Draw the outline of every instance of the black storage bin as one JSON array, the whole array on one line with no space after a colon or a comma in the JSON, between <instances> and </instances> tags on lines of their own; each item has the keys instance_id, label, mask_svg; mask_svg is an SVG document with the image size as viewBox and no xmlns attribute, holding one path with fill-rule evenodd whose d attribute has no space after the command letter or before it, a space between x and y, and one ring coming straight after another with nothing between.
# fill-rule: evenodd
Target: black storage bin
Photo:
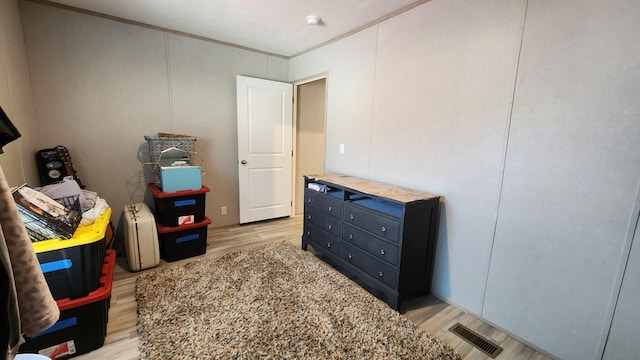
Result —
<instances>
[{"instance_id":1,"label":"black storage bin","mask_svg":"<svg viewBox=\"0 0 640 360\"><path fill-rule=\"evenodd\" d=\"M199 223L182 225L177 227L168 227L157 224L158 234L158 239L160 243L160 248L161 258L169 262L175 261L199 255L206 254L207 231L207 227L212 221L205 216L205 220Z\"/></svg>"},{"instance_id":2,"label":"black storage bin","mask_svg":"<svg viewBox=\"0 0 640 360\"><path fill-rule=\"evenodd\" d=\"M155 214L157 219L162 226L167 227L175 227L184 225L202 223L205 219L205 207L206 193L210 191L208 187L204 186L199 190L187 190L170 193L163 192L154 184L148 184L154 198Z\"/></svg>"},{"instance_id":3,"label":"black storage bin","mask_svg":"<svg viewBox=\"0 0 640 360\"><path fill-rule=\"evenodd\" d=\"M114 250L108 249L104 258L100 279L100 287L85 297L72 300L68 299L57 300L57 304L60 311L60 318L53 326L30 338L26 339L25 343L20 346L19 353L38 353L54 359L65 359L87 353L103 346L107 331L108 314L110 303L113 275L116 254Z\"/></svg>"},{"instance_id":4,"label":"black storage bin","mask_svg":"<svg viewBox=\"0 0 640 360\"><path fill-rule=\"evenodd\" d=\"M84 297L98 288L102 270L106 246L105 241L106 231L111 217L111 209L109 208L91 224L78 227L74 237L68 240L54 239L32 243L35 252L46 281L55 300L67 298L74 299Z\"/></svg>"}]
</instances>

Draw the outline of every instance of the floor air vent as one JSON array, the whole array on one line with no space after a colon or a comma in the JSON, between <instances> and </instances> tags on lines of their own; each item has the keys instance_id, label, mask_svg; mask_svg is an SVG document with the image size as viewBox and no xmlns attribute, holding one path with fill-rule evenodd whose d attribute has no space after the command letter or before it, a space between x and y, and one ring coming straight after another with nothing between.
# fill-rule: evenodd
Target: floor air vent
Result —
<instances>
[{"instance_id":1,"label":"floor air vent","mask_svg":"<svg viewBox=\"0 0 640 360\"><path fill-rule=\"evenodd\" d=\"M492 358L496 357L501 353L503 349L496 344L492 342L470 329L459 323L455 323L449 330L471 344L478 349Z\"/></svg>"}]
</instances>

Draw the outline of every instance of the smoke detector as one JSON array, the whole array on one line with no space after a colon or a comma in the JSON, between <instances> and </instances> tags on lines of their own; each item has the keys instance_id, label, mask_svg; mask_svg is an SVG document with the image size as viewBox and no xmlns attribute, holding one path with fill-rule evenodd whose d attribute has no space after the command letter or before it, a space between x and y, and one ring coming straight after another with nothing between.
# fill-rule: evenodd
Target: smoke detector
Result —
<instances>
[{"instance_id":1,"label":"smoke detector","mask_svg":"<svg viewBox=\"0 0 640 360\"><path fill-rule=\"evenodd\" d=\"M306 21L308 25L312 26L316 26L320 24L321 20L321 19L319 16L315 15L309 15L307 16L306 17Z\"/></svg>"}]
</instances>

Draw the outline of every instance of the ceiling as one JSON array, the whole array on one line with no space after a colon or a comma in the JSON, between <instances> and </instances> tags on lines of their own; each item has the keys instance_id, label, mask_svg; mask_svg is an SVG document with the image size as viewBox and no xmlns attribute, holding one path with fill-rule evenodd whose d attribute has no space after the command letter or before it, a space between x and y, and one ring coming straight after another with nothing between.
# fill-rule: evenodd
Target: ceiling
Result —
<instances>
[{"instance_id":1,"label":"ceiling","mask_svg":"<svg viewBox=\"0 0 640 360\"><path fill-rule=\"evenodd\" d=\"M287 58L299 54L358 31L424 3L429 0L107 0L51 0L49 1L38 1L65 7L70 7L96 15L100 15L128 22L150 26L250 49ZM305 18L309 15L318 15L322 20L318 26L308 26Z\"/></svg>"}]
</instances>

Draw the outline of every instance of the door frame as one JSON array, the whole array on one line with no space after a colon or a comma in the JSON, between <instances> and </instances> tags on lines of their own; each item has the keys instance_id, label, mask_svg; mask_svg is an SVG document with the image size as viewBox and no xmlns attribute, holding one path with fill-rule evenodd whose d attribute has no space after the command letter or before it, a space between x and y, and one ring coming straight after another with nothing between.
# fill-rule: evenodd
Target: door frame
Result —
<instances>
[{"instance_id":1,"label":"door frame","mask_svg":"<svg viewBox=\"0 0 640 360\"><path fill-rule=\"evenodd\" d=\"M311 76L296 80L292 82L293 86L293 135L292 144L293 148L292 167L291 191L292 207L292 217L296 215L295 207L296 201L296 190L298 183L303 180L297 178L297 161L298 151L297 147L298 127L298 87L318 80L325 79L325 90L324 94L325 98L324 102L325 106L324 116L325 130L325 151L323 155L325 161L323 163L323 170L326 170L326 126L328 102L329 72L323 72Z\"/></svg>"}]
</instances>

